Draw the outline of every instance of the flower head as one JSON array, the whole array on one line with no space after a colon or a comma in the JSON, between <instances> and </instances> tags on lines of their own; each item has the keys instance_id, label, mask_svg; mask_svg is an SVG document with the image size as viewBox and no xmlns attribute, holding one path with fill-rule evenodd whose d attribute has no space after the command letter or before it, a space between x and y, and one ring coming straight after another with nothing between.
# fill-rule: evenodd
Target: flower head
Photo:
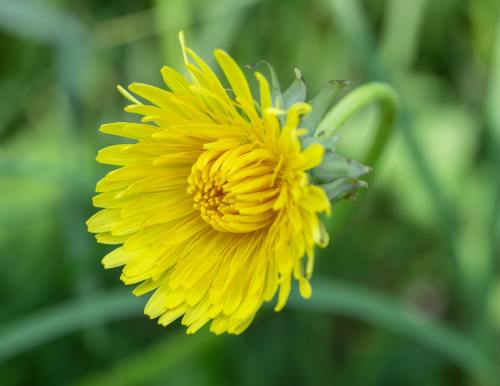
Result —
<instances>
[{"instance_id":1,"label":"flower head","mask_svg":"<svg viewBox=\"0 0 500 386\"><path fill-rule=\"evenodd\" d=\"M88 228L104 244L122 244L103 258L105 268L124 266L121 278L125 284L139 284L134 291L137 296L153 291L144 312L165 326L181 316L188 333L193 333L209 321L214 333L240 333L248 326L263 303L278 295L275 310L281 310L287 301L293 279L297 280L301 295L307 299L311 294L309 279L312 273L315 245L325 245L328 238L318 217L320 213L329 212L330 204L325 191L312 183L308 171L321 163L325 148L317 142L303 148L301 138L306 132L299 127L300 117L310 110L310 105L300 101L283 110L273 101L269 83L261 73L254 73L259 89L259 100L253 98L247 79L235 61L223 50L215 50L215 57L231 89L226 89L212 70L185 44L181 33L181 46L190 80L168 66L160 70L169 91L137 82L128 89L148 103L141 102L126 91L122 91L132 103L125 111L142 115L142 123L114 123L101 125L102 132L133 139L135 143L110 146L100 151L96 159L101 163L121 166L98 182L93 204L102 209L88 220Z\"/></svg>"}]
</instances>

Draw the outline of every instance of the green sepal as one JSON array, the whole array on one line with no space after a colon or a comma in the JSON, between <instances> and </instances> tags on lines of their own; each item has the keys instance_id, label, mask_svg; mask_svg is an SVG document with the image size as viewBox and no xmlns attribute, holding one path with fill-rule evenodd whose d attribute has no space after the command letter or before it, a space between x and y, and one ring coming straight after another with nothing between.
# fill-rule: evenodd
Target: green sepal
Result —
<instances>
[{"instance_id":1,"label":"green sepal","mask_svg":"<svg viewBox=\"0 0 500 386\"><path fill-rule=\"evenodd\" d=\"M335 151L335 147L338 142L340 141L340 137L336 136L327 137L323 136L319 136L321 137L302 137L301 139L303 148L307 147L311 144L316 143L320 144L325 150L326 151Z\"/></svg>"},{"instance_id":2,"label":"green sepal","mask_svg":"<svg viewBox=\"0 0 500 386\"><path fill-rule=\"evenodd\" d=\"M362 164L355 160L349 159L331 151L326 151L322 163L311 171L311 175L314 181L321 183L327 183L339 178L346 177L356 179L369 172L371 168Z\"/></svg>"},{"instance_id":3,"label":"green sepal","mask_svg":"<svg viewBox=\"0 0 500 386\"><path fill-rule=\"evenodd\" d=\"M321 164L309 171L312 183L323 188L329 199L334 202L347 198L353 198L357 190L361 188L365 188L369 185L364 181L358 179L372 170L371 168L362 164L358 161L346 158L336 152L335 148L340 138L336 136L329 137L325 136L317 137L306 137L302 139L302 144L304 148L308 147L310 144L315 143L322 145L325 151Z\"/></svg>"},{"instance_id":4,"label":"green sepal","mask_svg":"<svg viewBox=\"0 0 500 386\"><path fill-rule=\"evenodd\" d=\"M301 102L305 102L306 98L306 86L303 78L301 73L299 69L295 68L294 70L295 74L295 79L289 87L285 90L283 94L284 102L284 108L287 109L296 103Z\"/></svg>"},{"instance_id":5,"label":"green sepal","mask_svg":"<svg viewBox=\"0 0 500 386\"><path fill-rule=\"evenodd\" d=\"M312 111L302 118L301 124L301 128L304 128L308 130L308 135L313 135L316 128L337 96L349 83L349 82L342 80L332 80L313 98L308 102L312 107Z\"/></svg>"},{"instance_id":6,"label":"green sepal","mask_svg":"<svg viewBox=\"0 0 500 386\"><path fill-rule=\"evenodd\" d=\"M265 60L261 60L250 66L246 66L252 70L261 65L265 65L268 68L270 76L270 85L271 97L273 105L274 106L279 108L283 108L284 104L284 99L283 94L280 87L279 79L276 72L274 68L270 63Z\"/></svg>"},{"instance_id":7,"label":"green sepal","mask_svg":"<svg viewBox=\"0 0 500 386\"><path fill-rule=\"evenodd\" d=\"M325 192L332 203L336 202L343 199L350 199L355 197L356 191L361 188L367 188L368 186L367 182L355 179L356 178L339 178L329 183L320 185L320 186Z\"/></svg>"}]
</instances>

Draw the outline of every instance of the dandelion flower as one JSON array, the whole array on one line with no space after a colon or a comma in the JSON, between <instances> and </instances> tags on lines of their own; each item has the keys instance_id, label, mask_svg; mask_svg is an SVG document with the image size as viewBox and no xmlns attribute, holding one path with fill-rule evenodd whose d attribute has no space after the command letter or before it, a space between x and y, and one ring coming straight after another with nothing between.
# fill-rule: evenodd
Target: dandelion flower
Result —
<instances>
[{"instance_id":1,"label":"dandelion flower","mask_svg":"<svg viewBox=\"0 0 500 386\"><path fill-rule=\"evenodd\" d=\"M88 228L100 243L120 245L102 259L106 268L123 266L121 280L126 284L138 284L134 291L137 296L153 291L144 312L165 326L181 317L188 333L193 333L210 321L211 332L239 334L246 329L263 303L271 301L278 292L275 310L280 311L285 306L293 280L297 281L300 293L305 299L311 296L310 278L313 270L314 249L316 245L325 246L328 238L318 216L331 210L329 199L323 188L312 184L309 171L321 164L325 148L317 142L304 147L300 140L306 131L300 128L300 118L312 108L305 102L296 103L283 110L273 102L268 80L258 71L255 76L259 89L258 101L252 95L247 78L233 59L223 50L213 52L230 88L226 88L207 64L185 45L181 34L181 46L190 79L169 67L163 67L161 73L169 91L146 84L134 83L129 86L130 93L121 88L122 93L132 102L125 110L142 116L141 123L120 122L101 125L100 131L135 140L134 143L113 145L100 150L96 159L101 163L120 166L97 183L94 206L102 209L87 221Z\"/></svg>"}]
</instances>

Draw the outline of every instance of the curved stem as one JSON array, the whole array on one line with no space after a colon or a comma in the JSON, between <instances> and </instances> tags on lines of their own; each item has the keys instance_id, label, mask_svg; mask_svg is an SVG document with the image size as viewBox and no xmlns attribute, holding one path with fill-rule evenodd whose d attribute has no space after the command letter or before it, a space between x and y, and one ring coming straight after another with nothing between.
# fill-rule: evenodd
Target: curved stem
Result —
<instances>
[{"instance_id":1,"label":"curved stem","mask_svg":"<svg viewBox=\"0 0 500 386\"><path fill-rule=\"evenodd\" d=\"M338 129L344 124L354 115L369 105L374 103L378 106L379 112L375 136L365 157L360 161L366 165L373 167L375 165L383 151L388 140L395 122L398 105L398 98L396 92L389 86L385 84L377 82L368 83L355 89L341 99L327 114L320 123L316 129L315 136L333 136ZM346 220L352 216L355 207L351 205L346 205L341 202L337 203L336 214L337 221L327 223L328 232L333 233L345 226ZM369 182L373 179L373 175L363 179Z\"/></svg>"},{"instance_id":2,"label":"curved stem","mask_svg":"<svg viewBox=\"0 0 500 386\"><path fill-rule=\"evenodd\" d=\"M397 93L389 86L383 83L374 82L363 85L357 88L348 94L337 103L323 119L316 130L315 136L331 136L352 116L370 104L374 103L378 106L379 112L377 132L369 150L366 156L362 161L369 166L373 166L381 155L395 122L398 103Z\"/></svg>"}]
</instances>

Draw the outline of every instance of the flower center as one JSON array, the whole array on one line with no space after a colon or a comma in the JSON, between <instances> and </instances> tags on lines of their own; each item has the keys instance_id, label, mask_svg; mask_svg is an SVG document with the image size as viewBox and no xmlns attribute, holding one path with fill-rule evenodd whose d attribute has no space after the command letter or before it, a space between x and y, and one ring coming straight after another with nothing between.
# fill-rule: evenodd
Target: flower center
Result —
<instances>
[{"instance_id":1,"label":"flower center","mask_svg":"<svg viewBox=\"0 0 500 386\"><path fill-rule=\"evenodd\" d=\"M198 159L193 166L188 180L189 184L187 192L193 196L194 208L200 211L201 217L216 230L223 232L245 233L255 231L271 224L276 214L273 205L280 192L280 184L277 178L279 168L273 158L273 154L267 149L255 149L250 143L231 150L207 150Z\"/></svg>"}]
</instances>

